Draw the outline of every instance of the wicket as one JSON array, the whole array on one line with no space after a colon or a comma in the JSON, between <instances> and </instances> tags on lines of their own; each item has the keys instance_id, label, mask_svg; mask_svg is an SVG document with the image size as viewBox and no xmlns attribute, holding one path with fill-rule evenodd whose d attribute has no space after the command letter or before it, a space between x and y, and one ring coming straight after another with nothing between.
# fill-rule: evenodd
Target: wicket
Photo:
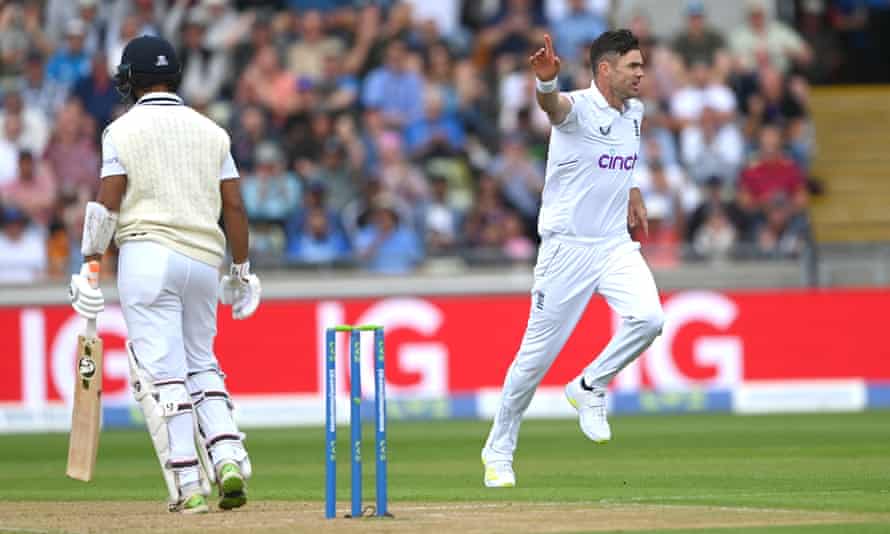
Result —
<instances>
[{"instance_id":1,"label":"wicket","mask_svg":"<svg viewBox=\"0 0 890 534\"><path fill-rule=\"evenodd\" d=\"M382 326L374 325L353 326L349 325L340 325L326 329L326 356L325 386L326 422L326 470L325 517L332 520L336 515L336 358L336 334L340 332L349 333L350 380L351 474L351 514L345 517L362 518L362 470L361 447L362 428L361 415L362 396L361 381L361 332L373 332L374 350L374 378L375 382L374 407L376 472L376 517L392 517L387 511L387 463L384 346L384 331Z\"/></svg>"}]
</instances>

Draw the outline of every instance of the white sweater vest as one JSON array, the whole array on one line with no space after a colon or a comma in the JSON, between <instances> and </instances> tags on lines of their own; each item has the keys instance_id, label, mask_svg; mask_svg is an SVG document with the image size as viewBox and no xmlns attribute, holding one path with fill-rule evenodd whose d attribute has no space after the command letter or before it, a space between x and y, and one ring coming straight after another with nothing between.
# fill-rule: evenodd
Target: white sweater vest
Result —
<instances>
[{"instance_id":1,"label":"white sweater vest","mask_svg":"<svg viewBox=\"0 0 890 534\"><path fill-rule=\"evenodd\" d=\"M215 266L220 265L225 254L225 237L218 223L221 211L220 176L223 164L230 150L230 139L225 131L210 120L187 106L137 105L107 127L105 135L109 135L127 175L127 188L122 201L116 235L117 245L133 240L148 240L157 242L194 259Z\"/></svg>"}]
</instances>

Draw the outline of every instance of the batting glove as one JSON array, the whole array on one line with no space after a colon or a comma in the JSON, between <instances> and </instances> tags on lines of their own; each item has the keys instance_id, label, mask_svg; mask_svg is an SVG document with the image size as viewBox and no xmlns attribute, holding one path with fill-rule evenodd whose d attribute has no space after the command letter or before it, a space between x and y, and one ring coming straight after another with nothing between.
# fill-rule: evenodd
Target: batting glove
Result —
<instances>
[{"instance_id":1,"label":"batting glove","mask_svg":"<svg viewBox=\"0 0 890 534\"><path fill-rule=\"evenodd\" d=\"M219 299L223 304L232 305L232 319L240 320L248 318L255 312L259 305L261 296L261 285L258 277L250 272L250 263L247 261L240 264L232 264L228 274L222 277L219 287Z\"/></svg>"},{"instance_id":2,"label":"batting glove","mask_svg":"<svg viewBox=\"0 0 890 534\"><path fill-rule=\"evenodd\" d=\"M91 280L95 280L95 276L90 270L88 263L84 263L79 274L72 275L69 287L69 299L75 311L85 319L96 319L97 315L104 310L104 297L100 288L92 286L95 282L91 283Z\"/></svg>"}]
</instances>

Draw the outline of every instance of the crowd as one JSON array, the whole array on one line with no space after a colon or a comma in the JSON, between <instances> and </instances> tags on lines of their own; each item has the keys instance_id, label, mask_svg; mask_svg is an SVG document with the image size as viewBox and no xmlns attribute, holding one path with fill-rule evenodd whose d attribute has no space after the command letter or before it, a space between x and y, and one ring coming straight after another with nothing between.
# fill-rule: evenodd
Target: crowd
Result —
<instances>
[{"instance_id":1,"label":"crowd","mask_svg":"<svg viewBox=\"0 0 890 534\"><path fill-rule=\"evenodd\" d=\"M161 35L175 44L184 67L180 96L229 130L251 227L254 262L276 265L354 265L378 273L407 273L434 256L457 257L470 264L531 261L535 253L535 221L540 199L549 123L534 102L534 82L526 57L551 33L562 62L562 90L585 88L592 82L585 46L615 23L611 0L414 0L365 2L334 0L231 1L225 0L0 0L0 205L0 280L7 282L64 276L80 264L79 246L84 204L98 188L99 140L105 126L126 109L111 82L125 42L141 34ZM681 2L686 26L674 36L655 36L645 12L621 22L640 38L647 64L642 95L646 108L637 172L650 217L649 235L636 235L651 263L668 266L681 261L793 257L801 253L809 238L807 211L812 130L808 115L809 82L823 74L816 56L820 32L800 31L774 17L764 0L746 0L746 23L724 35L713 30L702 2ZM824 22L835 12L819 0L802 2L801 21L812 15Z\"/></svg>"}]
</instances>

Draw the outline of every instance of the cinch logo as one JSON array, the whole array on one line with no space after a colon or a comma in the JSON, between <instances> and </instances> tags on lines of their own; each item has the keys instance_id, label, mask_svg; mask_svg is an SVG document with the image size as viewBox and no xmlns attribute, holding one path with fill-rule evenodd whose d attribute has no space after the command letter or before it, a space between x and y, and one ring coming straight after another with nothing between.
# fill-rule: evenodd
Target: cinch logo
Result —
<instances>
[{"instance_id":1,"label":"cinch logo","mask_svg":"<svg viewBox=\"0 0 890 534\"><path fill-rule=\"evenodd\" d=\"M609 154L602 154L598 160L598 164L601 169L615 169L632 170L635 166L638 157L637 154L630 156L616 156L614 151L610 151Z\"/></svg>"}]
</instances>

